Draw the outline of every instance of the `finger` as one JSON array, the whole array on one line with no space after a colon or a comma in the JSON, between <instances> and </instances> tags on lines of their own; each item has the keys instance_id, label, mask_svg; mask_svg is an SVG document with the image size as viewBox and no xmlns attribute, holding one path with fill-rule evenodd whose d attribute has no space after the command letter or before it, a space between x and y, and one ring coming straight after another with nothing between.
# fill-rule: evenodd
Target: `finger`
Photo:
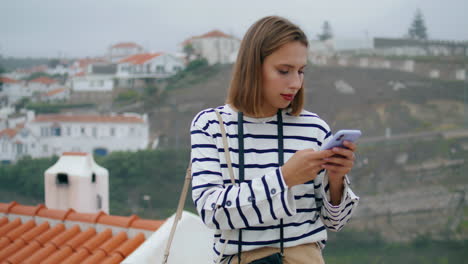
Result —
<instances>
[{"instance_id":1,"label":"finger","mask_svg":"<svg viewBox=\"0 0 468 264\"><path fill-rule=\"evenodd\" d=\"M350 172L351 170L350 168L334 165L328 164L324 164L323 166L322 164L322 168L327 170L329 173L338 174L344 175Z\"/></svg>"},{"instance_id":2,"label":"finger","mask_svg":"<svg viewBox=\"0 0 468 264\"><path fill-rule=\"evenodd\" d=\"M311 154L311 158L316 159L322 159L330 157L335 154L334 153L332 150L323 150L321 151L316 151Z\"/></svg>"},{"instance_id":3,"label":"finger","mask_svg":"<svg viewBox=\"0 0 468 264\"><path fill-rule=\"evenodd\" d=\"M348 148L350 150L354 152L356 151L357 147L358 146L354 143L350 141L345 140L343 144L344 144L344 146Z\"/></svg>"},{"instance_id":4,"label":"finger","mask_svg":"<svg viewBox=\"0 0 468 264\"><path fill-rule=\"evenodd\" d=\"M331 157L329 158L325 158L324 161L326 161L326 164L330 164L330 165L334 164L340 166L352 168L354 164L353 160L337 157Z\"/></svg>"},{"instance_id":5,"label":"finger","mask_svg":"<svg viewBox=\"0 0 468 264\"><path fill-rule=\"evenodd\" d=\"M354 158L354 153L353 151L348 149L335 147L335 148L332 149L333 153L343 156L348 159L353 160Z\"/></svg>"}]
</instances>

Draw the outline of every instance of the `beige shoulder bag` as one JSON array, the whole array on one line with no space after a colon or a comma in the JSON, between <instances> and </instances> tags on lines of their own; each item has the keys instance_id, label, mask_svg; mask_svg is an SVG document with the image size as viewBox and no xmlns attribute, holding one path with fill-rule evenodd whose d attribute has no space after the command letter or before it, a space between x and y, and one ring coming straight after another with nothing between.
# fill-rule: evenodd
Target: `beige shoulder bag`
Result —
<instances>
[{"instance_id":1,"label":"beige shoulder bag","mask_svg":"<svg viewBox=\"0 0 468 264\"><path fill-rule=\"evenodd\" d=\"M175 234L176 228L178 223L181 218L184 206L185 206L185 202L191 180L191 161L187 169L184 183L182 192L180 197L176 213L166 247L164 254L163 260L162 264L167 264L168 259L170 252L171 245ZM235 181L231 158L229 154L229 150L227 138L225 129L223 121L221 115L215 108L215 112L217 116L222 136L224 149L225 158L227 163L229 173L231 180L231 182L234 186ZM225 248L226 242L224 246Z\"/></svg>"}]
</instances>

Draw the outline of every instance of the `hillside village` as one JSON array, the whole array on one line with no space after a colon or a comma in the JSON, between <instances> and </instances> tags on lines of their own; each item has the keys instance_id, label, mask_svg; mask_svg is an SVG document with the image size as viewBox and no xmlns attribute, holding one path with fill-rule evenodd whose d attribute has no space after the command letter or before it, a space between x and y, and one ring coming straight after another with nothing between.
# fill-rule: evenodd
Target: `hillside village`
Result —
<instances>
[{"instance_id":1,"label":"hillside village","mask_svg":"<svg viewBox=\"0 0 468 264\"><path fill-rule=\"evenodd\" d=\"M180 44L179 53L152 52L147 51L141 46L132 42L117 43L109 47L106 56L73 60L67 59L55 59L47 65L38 65L28 68L17 69L2 74L0 96L0 144L2 148L0 159L1 163L10 163L26 155L34 157L45 157L59 154L66 151L84 151L100 155L119 150L135 151L140 149L157 148L164 133L163 128L151 122L154 118L143 109L131 106L117 107L116 101L134 96L136 91L147 89L160 89L156 92L160 94L170 78L182 72L191 62L204 60L209 65L229 65L234 62L240 43L239 39L217 30L202 35L190 37ZM375 38L373 48L341 51L336 50L333 38L322 41L311 41L309 58L312 64L321 67L352 67L364 69L375 69L394 70L432 79L462 81L467 78L465 63L468 55L468 44L464 42ZM45 106L59 104L63 106L54 116L22 108L28 103ZM343 81L339 85L345 94L349 88ZM128 139L128 144L121 141L122 136ZM403 84L395 80L395 85L399 87ZM139 113L126 113L127 109ZM79 146L71 142L79 141Z\"/></svg>"},{"instance_id":2,"label":"hillside village","mask_svg":"<svg viewBox=\"0 0 468 264\"><path fill-rule=\"evenodd\" d=\"M15 202L0 203L0 216L7 220L0 220L1 230L30 230L45 229L44 234L64 232L56 241L65 241L65 233L89 239L81 244L69 242L62 248L45 243L40 247L12 235L20 232L5 233L10 241L0 253L0 259L63 261L67 260L109 263L141 263L142 259L162 257L162 239L167 237L170 220L143 220L134 214L163 218L173 213L175 203L180 187L173 178L176 165L159 163L149 160L144 165L135 163L151 156L141 150L166 149L187 149L189 143L188 127L193 116L202 109L223 103L240 40L216 29L205 34L188 38L180 44L179 53L151 52L134 42L117 43L109 47L107 54L100 57L79 59L58 59L49 64L13 70L2 74L0 96L0 160L4 167L11 166L25 157L40 158L61 156L57 162L45 172L44 185L45 205L30 206ZM462 98L467 80L468 42L375 38L371 49L337 50L335 40L311 41L309 59L312 65L306 71L307 101L306 108L315 111L330 124L334 131L343 128L360 128L364 133L356 167L352 173L353 189L362 197L362 204L350 224L351 229L377 232L388 241L408 241L426 235L436 239L467 239L468 233L467 222L468 183L463 175L467 168L468 138L466 111L467 98ZM112 172L114 187L109 188L109 171L97 165L92 156L103 158L116 151L135 151L140 155L127 162L136 167L152 168L151 175L134 175L126 168ZM69 193L84 195L90 201L83 208L82 199L69 199L72 208L65 203L63 187L69 187ZM203 230L196 217L186 213L184 228ZM109 215L111 196L115 207L133 215L126 217ZM44 224L56 222L54 227L33 226L29 221L38 219ZM45 106L59 106L56 113L44 112ZM125 163L125 155L107 163ZM180 156L165 157L180 163ZM103 244L97 249L88 249L99 242ZM154 204L159 213L150 215ZM441 212L452 216L448 218L438 217ZM40 106L36 112L27 105ZM185 244L178 244L175 249L182 250ZM422 220L427 224L423 228L418 225ZM209 249L191 249L200 253ZM154 186L161 188L154 194ZM126 96L134 99L125 102Z\"/></svg>"}]
</instances>

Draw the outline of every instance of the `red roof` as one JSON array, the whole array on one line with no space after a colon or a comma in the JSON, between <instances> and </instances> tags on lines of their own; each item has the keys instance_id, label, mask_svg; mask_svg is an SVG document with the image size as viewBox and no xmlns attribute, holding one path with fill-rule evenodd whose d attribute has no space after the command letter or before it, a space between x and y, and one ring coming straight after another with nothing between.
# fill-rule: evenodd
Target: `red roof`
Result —
<instances>
[{"instance_id":1,"label":"red roof","mask_svg":"<svg viewBox=\"0 0 468 264\"><path fill-rule=\"evenodd\" d=\"M148 53L136 54L128 57L118 62L121 63L130 63L135 65L139 64L143 64L148 61L163 54L163 53L159 52L161 53Z\"/></svg>"},{"instance_id":2,"label":"red roof","mask_svg":"<svg viewBox=\"0 0 468 264\"><path fill-rule=\"evenodd\" d=\"M111 48L141 48L139 49L143 48L139 45L133 42L122 42L124 43L119 43L111 46Z\"/></svg>"},{"instance_id":3,"label":"red roof","mask_svg":"<svg viewBox=\"0 0 468 264\"><path fill-rule=\"evenodd\" d=\"M63 92L66 91L66 88L57 88L59 89L55 89L48 92L43 95L47 96L52 96Z\"/></svg>"},{"instance_id":4,"label":"red roof","mask_svg":"<svg viewBox=\"0 0 468 264\"><path fill-rule=\"evenodd\" d=\"M79 122L102 123L143 123L144 121L142 118L134 116L129 116L117 115L113 116L87 115L66 115L53 114L49 115L38 115L33 122Z\"/></svg>"},{"instance_id":5,"label":"red roof","mask_svg":"<svg viewBox=\"0 0 468 264\"><path fill-rule=\"evenodd\" d=\"M80 59L78 60L78 64L80 68L84 68L88 66L89 64L98 63L106 63L107 61L105 59L101 58L86 58L84 59Z\"/></svg>"},{"instance_id":6,"label":"red roof","mask_svg":"<svg viewBox=\"0 0 468 264\"><path fill-rule=\"evenodd\" d=\"M49 209L41 204L37 206L27 206L12 202L8 204L0 202L0 213L9 216L0 218L0 262L5 263L45 263L49 264L62 263L120 263L145 241L144 230L156 231L164 221L146 220L140 219L136 216L126 217L108 215L102 212L94 214L82 214L70 209L66 211ZM81 229L77 222L92 224L101 224L109 227L99 233L96 228L92 227ZM143 229L137 235L129 237L130 229ZM111 227L125 227L124 231L113 234ZM59 220L63 222L53 225L54 221L48 220ZM21 220L21 216L29 217L30 219ZM42 221L36 221L36 217L40 217Z\"/></svg>"},{"instance_id":7,"label":"red roof","mask_svg":"<svg viewBox=\"0 0 468 264\"><path fill-rule=\"evenodd\" d=\"M222 32L218 30L214 30L197 37L200 38L205 38L218 37L229 38L233 38L233 37Z\"/></svg>"},{"instance_id":8,"label":"red roof","mask_svg":"<svg viewBox=\"0 0 468 264\"><path fill-rule=\"evenodd\" d=\"M82 72L77 73L73 76L76 77L81 77L85 76L85 72L82 71Z\"/></svg>"},{"instance_id":9,"label":"red roof","mask_svg":"<svg viewBox=\"0 0 468 264\"><path fill-rule=\"evenodd\" d=\"M8 129L0 130L0 137L1 137L5 135L9 137L9 138L13 138L18 132L18 130L16 129L6 128Z\"/></svg>"},{"instance_id":10,"label":"red roof","mask_svg":"<svg viewBox=\"0 0 468 264\"><path fill-rule=\"evenodd\" d=\"M220 37L225 38L234 38L233 36L225 34L219 30L214 30L199 36L194 36L189 38L182 42L183 47L184 46L190 43L195 39L208 38Z\"/></svg>"},{"instance_id":11,"label":"red roof","mask_svg":"<svg viewBox=\"0 0 468 264\"><path fill-rule=\"evenodd\" d=\"M19 83L20 81L6 77L0 77L0 83Z\"/></svg>"},{"instance_id":12,"label":"red roof","mask_svg":"<svg viewBox=\"0 0 468 264\"><path fill-rule=\"evenodd\" d=\"M45 84L47 85L52 84L57 82L56 80L46 77L39 77L30 81L31 82L35 82Z\"/></svg>"}]
</instances>

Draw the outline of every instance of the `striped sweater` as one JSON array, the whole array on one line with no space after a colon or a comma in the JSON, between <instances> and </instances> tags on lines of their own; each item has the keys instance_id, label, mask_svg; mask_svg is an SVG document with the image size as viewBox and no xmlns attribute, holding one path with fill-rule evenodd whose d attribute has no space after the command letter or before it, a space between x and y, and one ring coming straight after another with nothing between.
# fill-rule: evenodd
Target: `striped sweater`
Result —
<instances>
[{"instance_id":1,"label":"striped sweater","mask_svg":"<svg viewBox=\"0 0 468 264\"><path fill-rule=\"evenodd\" d=\"M322 170L314 180L300 185L289 187L285 184L278 162L277 117L255 118L244 116L244 136L245 180L239 184L238 177L238 158L237 113L228 105L216 108L221 114L228 138L229 149L237 185L232 185L226 163L223 143L218 120L214 109L207 109L196 115L191 126L192 194L193 201L202 220L209 228L215 229L213 250L215 260L220 256L224 242L228 241L223 257L223 262L227 263L238 250L238 229L242 229L242 250L246 251L265 246L279 247L280 235L279 219L283 219L284 227L284 246L288 247L306 243L318 242L323 249L327 238L327 230L338 231L348 222L360 199L350 190L348 178L345 176L345 186L341 203L335 207L329 202L328 181L326 171ZM329 126L315 114L303 110L300 116L293 116L283 110L284 156L285 163L296 151L308 148L318 150L332 135Z\"/></svg>"}]
</instances>

